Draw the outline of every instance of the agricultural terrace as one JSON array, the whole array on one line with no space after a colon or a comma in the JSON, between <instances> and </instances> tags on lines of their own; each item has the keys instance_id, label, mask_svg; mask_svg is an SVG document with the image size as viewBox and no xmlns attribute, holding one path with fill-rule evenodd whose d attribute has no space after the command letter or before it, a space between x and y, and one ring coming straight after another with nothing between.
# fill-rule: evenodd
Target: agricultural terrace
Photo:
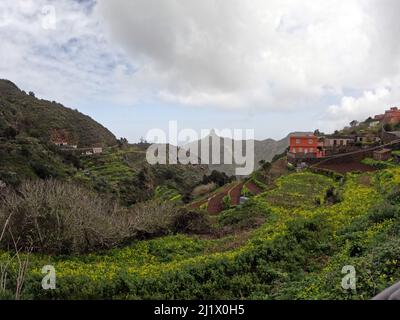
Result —
<instances>
[{"instance_id":1,"label":"agricultural terrace","mask_svg":"<svg viewBox=\"0 0 400 320\"><path fill-rule=\"evenodd\" d=\"M266 219L264 224L251 232L246 242L234 247L235 235L230 235L221 239L202 239L197 236L174 235L147 241L137 241L126 247L101 253L78 256L59 256L33 255L28 276L23 294L24 298L89 299L121 298L127 299L311 299L368 299L400 277L399 259L400 253L400 219L398 213L399 198L393 190L400 182L400 168L392 168L362 175L349 174L341 184L327 177L306 172L287 175L278 180L276 189L258 195L243 205L229 211L229 216L243 216L243 212L253 212L265 215ZM357 291L347 293L341 288L342 268L346 265L354 265L358 271ZM48 264L54 265L57 272L57 290L44 291L40 287L42 276L41 267ZM329 199L335 193L335 202Z\"/></svg>"}]
</instances>

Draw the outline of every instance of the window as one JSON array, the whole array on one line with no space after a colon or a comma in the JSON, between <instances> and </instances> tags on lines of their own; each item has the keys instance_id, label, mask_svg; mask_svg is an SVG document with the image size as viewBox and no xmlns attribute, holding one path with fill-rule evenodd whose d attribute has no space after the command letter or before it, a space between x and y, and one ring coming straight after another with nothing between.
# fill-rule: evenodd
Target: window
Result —
<instances>
[{"instance_id":1,"label":"window","mask_svg":"<svg viewBox=\"0 0 400 320\"><path fill-rule=\"evenodd\" d=\"M298 149L300 153L303 152L303 148L301 147Z\"/></svg>"},{"instance_id":2,"label":"window","mask_svg":"<svg viewBox=\"0 0 400 320\"><path fill-rule=\"evenodd\" d=\"M301 140L300 139L296 139L296 144L300 144L301 142Z\"/></svg>"},{"instance_id":3,"label":"window","mask_svg":"<svg viewBox=\"0 0 400 320\"><path fill-rule=\"evenodd\" d=\"M312 145L313 143L313 139L309 139L308 142L308 144Z\"/></svg>"}]
</instances>

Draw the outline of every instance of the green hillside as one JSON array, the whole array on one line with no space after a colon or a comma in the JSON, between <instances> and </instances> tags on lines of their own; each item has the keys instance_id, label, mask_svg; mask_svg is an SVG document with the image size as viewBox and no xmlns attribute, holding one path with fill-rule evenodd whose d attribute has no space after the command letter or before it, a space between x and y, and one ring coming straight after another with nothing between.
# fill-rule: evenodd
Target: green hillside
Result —
<instances>
[{"instance_id":1,"label":"green hillside","mask_svg":"<svg viewBox=\"0 0 400 320\"><path fill-rule=\"evenodd\" d=\"M115 136L107 129L89 117L75 110L69 109L58 103L38 99L33 96L22 91L12 82L5 80L0 80L0 135L4 135L4 131L10 127L15 128L20 135L37 138L46 141L50 141L51 137L58 132L62 133L67 136L69 144L75 144L81 147L90 147L96 144L101 144L105 146L115 145L117 142Z\"/></svg>"},{"instance_id":2,"label":"green hillside","mask_svg":"<svg viewBox=\"0 0 400 320\"><path fill-rule=\"evenodd\" d=\"M152 166L147 163L145 151L139 145L128 145L120 148L116 147L107 149L103 154L90 157L81 157L80 164L82 169L77 171L74 180L85 184L90 187L94 187L97 191L112 194L121 199L122 203L129 206L137 202L144 201L154 197L165 198L170 194L171 198L180 199L186 194L191 192L202 181L203 177L207 172L207 168L200 166L170 165L158 165Z\"/></svg>"},{"instance_id":3,"label":"green hillside","mask_svg":"<svg viewBox=\"0 0 400 320\"><path fill-rule=\"evenodd\" d=\"M252 229L239 229L232 233L219 236L186 235L181 233L146 241L135 241L121 248L83 255L58 256L34 254L25 292L27 296L41 299L54 298L71 299L94 298L151 299L369 299L381 290L397 281L400 277L399 266L400 204L398 186L400 179L400 166L367 174L349 174L340 182L327 177L308 172L287 174L279 179L275 188L253 198L245 204L229 210L230 218L237 216L236 223L245 221L250 215L264 216L263 224ZM57 289L53 291L42 291L35 285L42 277L40 267L46 264L55 265L57 272ZM349 264L357 269L357 291L347 291L341 288L342 268ZM219 228L216 220L214 228Z\"/></svg>"},{"instance_id":4,"label":"green hillside","mask_svg":"<svg viewBox=\"0 0 400 320\"><path fill-rule=\"evenodd\" d=\"M125 142L117 140L113 134L101 125L89 117L56 103L38 99L32 94L26 94L10 81L0 79L0 181L12 186L17 186L25 180L30 179L59 179L65 181L71 181L107 196L111 196L127 206L156 197L164 198L164 193L175 195L171 198L180 199L186 194L190 194L191 190L200 183L207 169L200 166L149 166L146 160L145 145L129 145ZM83 155L78 151L64 151L54 144L54 139L61 139L72 145L76 145L80 148L103 145L103 154L88 156Z\"/></svg>"},{"instance_id":5,"label":"green hillside","mask_svg":"<svg viewBox=\"0 0 400 320\"><path fill-rule=\"evenodd\" d=\"M335 299L368 299L400 280L400 165L396 156L387 161L365 160L377 170L365 173L331 174L315 174L311 169L298 172L288 165L286 157L277 157L273 164L265 163L245 181L232 181L219 173L204 177L208 170L207 166L163 165L150 166L146 161L146 144L130 145L125 141L118 141L97 123L73 111L25 94L9 82L1 81L0 194L0 279L4 279L0 288L0 298L45 299ZM76 154L62 150L49 141L54 130L71 133L83 145L90 145L97 134L105 147L103 154L89 155ZM42 267L50 264L56 269L57 285L55 290L42 290L40 285L43 278ZM352 265L357 273L356 291L342 289L343 269ZM192 191L196 186L209 192L195 195ZM14 290L21 277L25 280L21 291ZM221 212L207 209L222 202ZM248 198L241 205L241 195Z\"/></svg>"}]
</instances>

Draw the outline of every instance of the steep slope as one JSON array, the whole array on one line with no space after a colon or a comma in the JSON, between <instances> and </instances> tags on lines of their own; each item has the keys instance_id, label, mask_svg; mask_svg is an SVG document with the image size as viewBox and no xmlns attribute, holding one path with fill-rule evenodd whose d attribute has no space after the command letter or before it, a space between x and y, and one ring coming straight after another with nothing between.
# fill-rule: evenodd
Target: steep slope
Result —
<instances>
[{"instance_id":1,"label":"steep slope","mask_svg":"<svg viewBox=\"0 0 400 320\"><path fill-rule=\"evenodd\" d=\"M150 166L146 160L146 145L129 145L117 140L111 132L89 117L56 103L35 98L33 93L26 94L10 81L0 79L0 180L8 185L17 185L27 179L44 179L53 178L79 182L103 194L111 195L119 199L123 204L128 205L147 200L155 196L162 198L172 194L177 198L183 197L193 189L199 183L207 172L206 166L188 166L180 165ZM81 147L88 147L100 145L104 147L103 154L87 157L81 156L79 151L66 151L56 146L54 142L64 142Z\"/></svg>"},{"instance_id":2,"label":"steep slope","mask_svg":"<svg viewBox=\"0 0 400 320\"><path fill-rule=\"evenodd\" d=\"M52 139L60 139L65 140L71 144L75 144L81 147L88 147L99 144L106 146L116 145L116 138L110 131L89 117L75 110L69 109L58 103L37 99L33 93L27 94L19 89L16 85L7 80L0 80L0 135L9 127L16 129L22 136L33 137L41 140L48 141Z\"/></svg>"}]
</instances>

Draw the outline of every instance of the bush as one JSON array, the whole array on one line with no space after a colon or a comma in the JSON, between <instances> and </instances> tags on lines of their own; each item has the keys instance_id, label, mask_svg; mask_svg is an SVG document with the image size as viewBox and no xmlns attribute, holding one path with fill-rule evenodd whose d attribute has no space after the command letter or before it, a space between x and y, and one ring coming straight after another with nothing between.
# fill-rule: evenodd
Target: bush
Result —
<instances>
[{"instance_id":1,"label":"bush","mask_svg":"<svg viewBox=\"0 0 400 320\"><path fill-rule=\"evenodd\" d=\"M400 204L400 188L399 186L395 186L390 192L387 196L387 200L393 205Z\"/></svg>"},{"instance_id":2,"label":"bush","mask_svg":"<svg viewBox=\"0 0 400 320\"><path fill-rule=\"evenodd\" d=\"M179 232L191 234L194 233L196 234L207 233L211 230L211 223L207 215L203 212L189 211L185 209L181 209L178 213L174 220L174 231Z\"/></svg>"},{"instance_id":3,"label":"bush","mask_svg":"<svg viewBox=\"0 0 400 320\"><path fill-rule=\"evenodd\" d=\"M31 167L37 176L42 179L56 178L60 176L60 175L57 171L57 170L48 165L33 161L30 163Z\"/></svg>"},{"instance_id":4,"label":"bush","mask_svg":"<svg viewBox=\"0 0 400 320\"><path fill-rule=\"evenodd\" d=\"M227 176L225 173L214 170L213 170L211 174L208 176L204 175L203 179L202 184L206 185L212 183L214 183L220 187L224 185L233 181L234 179Z\"/></svg>"},{"instance_id":5,"label":"bush","mask_svg":"<svg viewBox=\"0 0 400 320\"><path fill-rule=\"evenodd\" d=\"M15 139L18 134L18 131L13 127L8 127L4 130L3 135L4 137L8 139Z\"/></svg>"},{"instance_id":6,"label":"bush","mask_svg":"<svg viewBox=\"0 0 400 320\"><path fill-rule=\"evenodd\" d=\"M60 254L83 253L116 247L136 239L142 239L172 233L179 213L174 203L156 201L139 204L129 209L119 207L117 203L76 185L52 180L43 181L39 180L34 182L24 182L17 190L7 189L0 195L0 226L4 225L9 218L8 229L0 244L2 249L13 248L14 240L19 239L19 247L31 248L35 251L53 254Z\"/></svg>"},{"instance_id":7,"label":"bush","mask_svg":"<svg viewBox=\"0 0 400 320\"><path fill-rule=\"evenodd\" d=\"M213 182L210 183L205 185L203 185L203 184L196 187L195 188L192 192L192 195L196 197L204 195L209 193L216 189L216 184Z\"/></svg>"},{"instance_id":8,"label":"bush","mask_svg":"<svg viewBox=\"0 0 400 320\"><path fill-rule=\"evenodd\" d=\"M380 223L386 220L393 219L399 217L399 212L398 208L392 205L385 203L384 204L373 207L370 211L368 215L368 218L371 222L376 223Z\"/></svg>"},{"instance_id":9,"label":"bush","mask_svg":"<svg viewBox=\"0 0 400 320\"><path fill-rule=\"evenodd\" d=\"M4 225L6 220L10 217L8 229L1 244L3 248L12 247L13 239L19 239L21 247L33 247L34 251L65 254L75 252L86 252L92 249L107 248L117 243L122 231L114 221L114 217L118 214L118 208L106 200L99 197L88 191L74 185L61 183L53 180L46 181L24 182L16 193L10 189L0 198L0 225Z\"/></svg>"}]
</instances>

